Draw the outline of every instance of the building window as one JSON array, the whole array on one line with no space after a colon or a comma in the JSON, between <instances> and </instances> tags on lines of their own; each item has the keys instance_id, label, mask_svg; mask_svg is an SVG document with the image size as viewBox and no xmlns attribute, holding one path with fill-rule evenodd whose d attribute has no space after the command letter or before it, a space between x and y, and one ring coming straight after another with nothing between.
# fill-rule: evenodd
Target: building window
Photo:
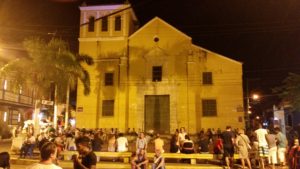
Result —
<instances>
[{"instance_id":1,"label":"building window","mask_svg":"<svg viewBox=\"0 0 300 169\"><path fill-rule=\"evenodd\" d=\"M114 116L114 100L103 100L102 103L102 116Z\"/></svg>"},{"instance_id":2,"label":"building window","mask_svg":"<svg viewBox=\"0 0 300 169\"><path fill-rule=\"evenodd\" d=\"M162 66L153 66L152 69L152 80L153 82L162 81Z\"/></svg>"},{"instance_id":3,"label":"building window","mask_svg":"<svg viewBox=\"0 0 300 169\"><path fill-rule=\"evenodd\" d=\"M88 31L90 32L94 32L95 26L95 18L94 17L90 17L89 19L88 26Z\"/></svg>"},{"instance_id":4,"label":"building window","mask_svg":"<svg viewBox=\"0 0 300 169\"><path fill-rule=\"evenodd\" d=\"M108 31L108 18L107 17L103 17L102 20L101 31L105 32Z\"/></svg>"},{"instance_id":5,"label":"building window","mask_svg":"<svg viewBox=\"0 0 300 169\"><path fill-rule=\"evenodd\" d=\"M202 80L203 84L207 85L211 85L213 83L212 78L212 72L203 72L202 75Z\"/></svg>"},{"instance_id":6,"label":"building window","mask_svg":"<svg viewBox=\"0 0 300 169\"><path fill-rule=\"evenodd\" d=\"M203 100L202 101L202 108L203 116L217 116L217 104L215 99L205 99Z\"/></svg>"},{"instance_id":7,"label":"building window","mask_svg":"<svg viewBox=\"0 0 300 169\"><path fill-rule=\"evenodd\" d=\"M121 29L121 16L116 16L115 19L115 31L120 31Z\"/></svg>"},{"instance_id":8,"label":"building window","mask_svg":"<svg viewBox=\"0 0 300 169\"><path fill-rule=\"evenodd\" d=\"M113 84L113 73L105 73L105 86L112 86Z\"/></svg>"}]
</instances>

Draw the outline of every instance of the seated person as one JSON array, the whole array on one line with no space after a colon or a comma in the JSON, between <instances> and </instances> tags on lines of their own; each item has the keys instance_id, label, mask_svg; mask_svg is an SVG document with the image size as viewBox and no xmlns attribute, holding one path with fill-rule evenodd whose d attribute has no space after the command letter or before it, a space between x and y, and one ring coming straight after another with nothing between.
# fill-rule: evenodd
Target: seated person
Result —
<instances>
[{"instance_id":1,"label":"seated person","mask_svg":"<svg viewBox=\"0 0 300 169\"><path fill-rule=\"evenodd\" d=\"M119 133L119 136L116 141L117 147L117 152L124 152L128 151L128 141L126 137L124 137L123 133Z\"/></svg>"},{"instance_id":2,"label":"seated person","mask_svg":"<svg viewBox=\"0 0 300 169\"><path fill-rule=\"evenodd\" d=\"M22 146L20 152L20 158L24 157L25 158L27 154L31 157L32 155L35 144L35 138L30 132L29 134L28 132L27 137Z\"/></svg>"},{"instance_id":3,"label":"seated person","mask_svg":"<svg viewBox=\"0 0 300 169\"><path fill-rule=\"evenodd\" d=\"M189 139L191 138L187 135L185 135L185 139L183 143L182 142L181 153L190 154L194 153L194 144L192 140Z\"/></svg>"},{"instance_id":4,"label":"seated person","mask_svg":"<svg viewBox=\"0 0 300 169\"><path fill-rule=\"evenodd\" d=\"M164 158L161 154L161 149L157 149L155 150L154 161L152 167L152 169L165 169L165 162Z\"/></svg>"},{"instance_id":5,"label":"seated person","mask_svg":"<svg viewBox=\"0 0 300 169\"><path fill-rule=\"evenodd\" d=\"M57 147L54 143L50 142L47 143L45 143L41 148L41 161L38 163L36 163L26 168L27 169L51 169L63 169L53 163L56 163L56 159Z\"/></svg>"},{"instance_id":6,"label":"seated person","mask_svg":"<svg viewBox=\"0 0 300 169\"><path fill-rule=\"evenodd\" d=\"M202 135L204 136L200 138L199 143L199 149L200 153L209 153L209 143L210 145L209 137L206 135Z\"/></svg>"},{"instance_id":7,"label":"seated person","mask_svg":"<svg viewBox=\"0 0 300 169\"><path fill-rule=\"evenodd\" d=\"M132 169L147 169L148 167L148 163L149 161L147 157L144 149L140 149L137 155L133 156L131 160L131 163Z\"/></svg>"}]
</instances>

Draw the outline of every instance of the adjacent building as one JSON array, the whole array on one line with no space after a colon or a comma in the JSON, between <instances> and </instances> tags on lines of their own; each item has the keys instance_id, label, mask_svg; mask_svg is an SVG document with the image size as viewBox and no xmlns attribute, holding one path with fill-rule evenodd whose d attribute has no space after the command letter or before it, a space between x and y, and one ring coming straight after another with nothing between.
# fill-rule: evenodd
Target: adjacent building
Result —
<instances>
[{"instance_id":1,"label":"adjacent building","mask_svg":"<svg viewBox=\"0 0 300 169\"><path fill-rule=\"evenodd\" d=\"M223 56L193 44L190 37L158 17L152 19L142 27L138 27L138 20L129 4L115 5L81 6L79 52L92 56L95 60L95 66L86 66L91 78L91 93L87 96L83 95L83 85L78 83L76 122L77 127L92 128L118 128L122 131L132 128L148 131L149 129L163 133L173 133L177 128L184 127L192 134L208 128L224 129L228 124L235 128L244 127L244 116L242 82L242 63Z\"/></svg>"},{"instance_id":2,"label":"adjacent building","mask_svg":"<svg viewBox=\"0 0 300 169\"><path fill-rule=\"evenodd\" d=\"M23 125L23 121L28 119L31 118L31 115L33 111L34 103L33 95L33 91L31 87L25 85L16 87L14 83L13 77L9 76L3 76L1 77L0 78L0 124L5 124L15 126L19 125ZM7 62L3 62L0 57L0 67L4 65Z\"/></svg>"}]
</instances>

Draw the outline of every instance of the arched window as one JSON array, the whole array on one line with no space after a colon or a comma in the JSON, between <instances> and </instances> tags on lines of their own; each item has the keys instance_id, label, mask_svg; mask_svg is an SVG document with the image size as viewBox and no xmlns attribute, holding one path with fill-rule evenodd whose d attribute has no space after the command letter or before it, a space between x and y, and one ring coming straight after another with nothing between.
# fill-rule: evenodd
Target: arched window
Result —
<instances>
[{"instance_id":1,"label":"arched window","mask_svg":"<svg viewBox=\"0 0 300 169\"><path fill-rule=\"evenodd\" d=\"M121 29L121 16L116 16L115 19L115 31L120 31Z\"/></svg>"},{"instance_id":2,"label":"arched window","mask_svg":"<svg viewBox=\"0 0 300 169\"><path fill-rule=\"evenodd\" d=\"M94 29L95 25L95 19L93 16L89 18L88 27L88 31L90 32L94 32L95 27Z\"/></svg>"}]
</instances>

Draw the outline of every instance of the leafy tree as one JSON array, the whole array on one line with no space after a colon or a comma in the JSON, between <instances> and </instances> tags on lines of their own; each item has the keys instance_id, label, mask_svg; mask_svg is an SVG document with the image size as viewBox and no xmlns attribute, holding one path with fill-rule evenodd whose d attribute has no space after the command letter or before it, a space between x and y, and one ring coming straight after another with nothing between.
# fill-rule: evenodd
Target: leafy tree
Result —
<instances>
[{"instance_id":1,"label":"leafy tree","mask_svg":"<svg viewBox=\"0 0 300 169\"><path fill-rule=\"evenodd\" d=\"M279 94L279 95L282 99L284 102L288 102L292 107L292 108L296 110L300 110L300 75L298 74L293 73L289 73L288 77L283 80L283 85L275 88L273 90L274 93Z\"/></svg>"},{"instance_id":2,"label":"leafy tree","mask_svg":"<svg viewBox=\"0 0 300 169\"><path fill-rule=\"evenodd\" d=\"M87 95L90 93L90 78L88 73L84 66L80 63L85 63L88 65L93 65L93 59L87 55L74 54L70 50L67 43L61 39L54 38L47 42L40 38L31 38L25 40L23 44L27 55L11 61L1 68L1 72L2 76L14 77L13 80L15 81L16 87L20 87L23 84L30 84L30 85L41 99L48 98L50 92L54 83L56 96L55 99L55 104L64 102L67 94L69 94L69 89L75 89L78 78L83 83L84 89L84 94Z\"/></svg>"},{"instance_id":3,"label":"leafy tree","mask_svg":"<svg viewBox=\"0 0 300 169\"><path fill-rule=\"evenodd\" d=\"M65 97L67 87L70 85L71 89L75 89L76 83L78 79L84 84L84 94L88 95L90 91L90 78L88 73L85 69L81 64L83 61L89 65L93 65L93 59L87 55L83 55L75 54L70 51L66 42L61 39L54 38L48 42L47 42L40 38L32 38L24 41L24 47L27 52L27 55L14 60L10 62L1 68L2 75L7 76L14 77L13 81L14 80L18 86L22 84L27 83L31 84L39 93L43 97L47 97L51 89L51 85L54 84L57 86L58 100L59 102L63 102Z\"/></svg>"}]
</instances>

